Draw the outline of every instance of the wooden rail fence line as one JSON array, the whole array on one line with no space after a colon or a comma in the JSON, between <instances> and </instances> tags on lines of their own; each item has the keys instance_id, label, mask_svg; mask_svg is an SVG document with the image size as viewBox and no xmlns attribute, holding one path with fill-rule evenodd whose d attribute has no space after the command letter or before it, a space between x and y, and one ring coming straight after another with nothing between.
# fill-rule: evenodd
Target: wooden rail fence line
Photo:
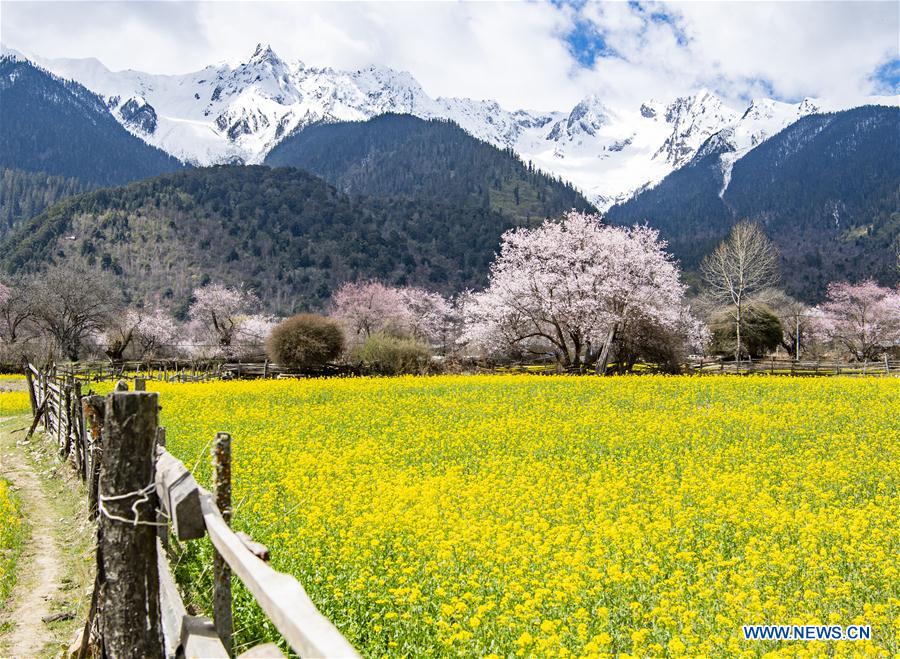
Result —
<instances>
[{"instance_id":1,"label":"wooden rail fence line","mask_svg":"<svg viewBox=\"0 0 900 659\"><path fill-rule=\"evenodd\" d=\"M361 368L353 366L330 364L312 372L304 373L291 372L288 368L267 361L253 362L230 362L219 360L193 360L157 359L153 360L116 362L100 361L66 362L54 364L49 371L53 376L66 380L85 382L128 380L140 379L173 382L199 382L215 380L322 376L347 375L361 374Z\"/></svg>"},{"instance_id":2,"label":"wooden rail fence line","mask_svg":"<svg viewBox=\"0 0 900 659\"><path fill-rule=\"evenodd\" d=\"M900 376L900 361L892 361L887 358L875 361L851 362L801 360L797 361L788 359L766 358L751 361L729 362L718 360L700 361L689 364L690 372L702 374L715 374L719 373L732 374L762 374L804 376L820 376L843 375L868 376L880 375L885 376Z\"/></svg>"},{"instance_id":3,"label":"wooden rail fence line","mask_svg":"<svg viewBox=\"0 0 900 659\"><path fill-rule=\"evenodd\" d=\"M245 534L232 531L230 494L231 436L220 432L215 439L215 487L212 493L199 486L186 466L166 450L166 430L158 425L159 394L142 391L143 380L137 380L134 392L122 380L108 396L83 395L80 382L69 373L62 379L27 363L26 375L34 420L29 438L38 425L57 442L62 459L71 461L87 485L91 514L97 521L97 572L90 610L81 639L79 659L97 653L110 658L152 657L225 659L232 656L231 576L239 578L295 653L302 657L359 657L353 647L317 609L300 583L292 576L277 571L268 564L269 550ZM174 580L166 554L170 529L181 543L208 537L215 550L214 619L189 615ZM275 644L267 643L251 648L239 656L246 659L284 656Z\"/></svg>"},{"instance_id":4,"label":"wooden rail fence line","mask_svg":"<svg viewBox=\"0 0 900 659\"><path fill-rule=\"evenodd\" d=\"M365 373L359 366L329 365L313 373L293 373L281 366L268 362L227 362L219 361L152 360L148 361L130 361L113 364L109 362L60 363L53 366L52 371L57 377L75 382L130 380L152 380L172 382L199 382L215 380L361 375ZM709 358L690 362L682 365L684 372L694 374L770 374L800 376L856 375L863 376L883 375L900 376L900 360L887 359L859 362L850 362L769 358L731 362L716 358ZM524 373L550 375L562 372L555 364L517 364L501 365L476 361L469 366L471 372L488 373ZM588 374L593 373L593 369L584 369L577 372Z\"/></svg>"}]
</instances>

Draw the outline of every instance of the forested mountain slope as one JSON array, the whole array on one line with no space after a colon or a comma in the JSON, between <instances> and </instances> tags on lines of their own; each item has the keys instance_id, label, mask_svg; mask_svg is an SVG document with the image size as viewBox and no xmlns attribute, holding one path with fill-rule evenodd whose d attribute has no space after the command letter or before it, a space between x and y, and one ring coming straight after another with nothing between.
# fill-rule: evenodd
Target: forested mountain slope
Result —
<instances>
[{"instance_id":1,"label":"forested mountain slope","mask_svg":"<svg viewBox=\"0 0 900 659\"><path fill-rule=\"evenodd\" d=\"M415 284L449 293L484 284L502 233L518 224L516 219L493 210L438 201L397 198L350 197L310 174L296 169L255 166L222 166L170 174L115 189L104 189L62 201L13 231L0 246L0 266L9 273L36 270L49 263L75 259L118 274L128 294L136 300L159 301L177 311L185 309L193 287L211 280L234 285L243 283L256 290L271 311L282 313L322 306L339 283L352 279L377 278L393 284Z\"/></svg>"},{"instance_id":2,"label":"forested mountain slope","mask_svg":"<svg viewBox=\"0 0 900 659\"><path fill-rule=\"evenodd\" d=\"M401 196L420 199L436 199L497 210L514 217L522 223L530 224L570 208L587 209L592 207L583 196L570 185L524 164L511 149L501 149L473 137L452 122L435 119L426 121L409 115L385 114L363 122L349 122L312 125L286 138L271 151L265 162L270 165L299 167L321 176L345 192L374 196Z\"/></svg>"},{"instance_id":3,"label":"forested mountain slope","mask_svg":"<svg viewBox=\"0 0 900 659\"><path fill-rule=\"evenodd\" d=\"M723 177L723 160L730 152L727 136L713 135L689 164L630 201L609 210L608 218L612 223L627 224L645 221L658 228L686 269L693 270L738 219L748 218L760 222L781 252L784 284L788 291L811 301L819 300L828 282L837 279L857 280L872 277L889 286L898 283L895 249L900 237L900 109L881 106L868 106L832 114L817 114L805 117L755 148L734 163L729 181Z\"/></svg>"},{"instance_id":4,"label":"forested mountain slope","mask_svg":"<svg viewBox=\"0 0 900 659\"><path fill-rule=\"evenodd\" d=\"M40 213L46 208L67 197L90 190L93 186L73 177L52 176L41 172L30 172L16 169L0 168L0 237L16 224Z\"/></svg>"},{"instance_id":5,"label":"forested mountain slope","mask_svg":"<svg viewBox=\"0 0 900 659\"><path fill-rule=\"evenodd\" d=\"M60 79L26 61L5 54L0 59L0 168L3 172L0 190L0 237L12 226L67 195L105 185L116 185L184 168L179 161L136 137L123 128L110 113L103 100L77 83Z\"/></svg>"},{"instance_id":6,"label":"forested mountain slope","mask_svg":"<svg viewBox=\"0 0 900 659\"><path fill-rule=\"evenodd\" d=\"M60 79L26 61L7 55L0 58L0 167L77 179L87 185L116 185L183 168L179 161L129 133L110 113L103 100L77 83Z\"/></svg>"}]
</instances>

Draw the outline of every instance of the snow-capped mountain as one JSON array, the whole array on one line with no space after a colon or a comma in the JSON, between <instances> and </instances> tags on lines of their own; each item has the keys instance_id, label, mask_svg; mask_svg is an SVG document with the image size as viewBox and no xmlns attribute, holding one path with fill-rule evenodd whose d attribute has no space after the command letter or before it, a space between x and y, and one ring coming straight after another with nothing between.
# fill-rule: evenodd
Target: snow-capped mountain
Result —
<instances>
[{"instance_id":1,"label":"snow-capped mountain","mask_svg":"<svg viewBox=\"0 0 900 659\"><path fill-rule=\"evenodd\" d=\"M64 178L78 182L63 187L82 190L93 187L118 185L184 168L183 163L132 134L110 113L103 99L77 82L61 79L27 61L0 55L0 167ZM12 199L10 206L23 209L36 207L31 200L53 198L52 186L34 195L24 195L14 186L5 186L0 191L4 205ZM142 116L141 109L134 107L133 121L146 124L150 119ZM8 227L2 226L0 234Z\"/></svg>"},{"instance_id":2,"label":"snow-capped mountain","mask_svg":"<svg viewBox=\"0 0 900 659\"><path fill-rule=\"evenodd\" d=\"M361 121L386 113L412 114L421 118L449 118L474 136L502 148L510 148L540 168L572 182L603 210L662 180L668 174L690 161L704 144L720 152L725 188L734 162L758 144L807 114L845 109L859 104L837 105L807 98L797 105L765 99L755 100L743 111L731 108L709 90L663 102L650 100L635 108L611 108L595 95L588 96L568 112L507 111L494 101L459 98L431 98L409 73L375 66L350 72L309 66L299 61L285 62L268 46L260 45L245 62L213 64L200 71L182 75L157 75L128 70L114 73L94 59L45 59L30 56L31 60L60 77L73 79L103 98L112 114L131 133L188 163L205 165L229 162L260 163L278 142L293 131L318 122ZM896 98L884 97L867 100L872 104L897 105Z\"/></svg>"}]
</instances>

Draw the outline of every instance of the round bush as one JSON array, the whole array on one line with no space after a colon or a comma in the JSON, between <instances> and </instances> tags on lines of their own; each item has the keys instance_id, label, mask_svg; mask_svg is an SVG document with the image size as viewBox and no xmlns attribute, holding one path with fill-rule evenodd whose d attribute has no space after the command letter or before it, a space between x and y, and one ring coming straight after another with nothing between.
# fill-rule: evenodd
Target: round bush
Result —
<instances>
[{"instance_id":1,"label":"round bush","mask_svg":"<svg viewBox=\"0 0 900 659\"><path fill-rule=\"evenodd\" d=\"M338 357L344 345L343 333L337 323L323 316L312 314L298 314L283 321L274 328L267 341L267 354L272 361L280 365L301 370L307 370L319 368Z\"/></svg>"}]
</instances>

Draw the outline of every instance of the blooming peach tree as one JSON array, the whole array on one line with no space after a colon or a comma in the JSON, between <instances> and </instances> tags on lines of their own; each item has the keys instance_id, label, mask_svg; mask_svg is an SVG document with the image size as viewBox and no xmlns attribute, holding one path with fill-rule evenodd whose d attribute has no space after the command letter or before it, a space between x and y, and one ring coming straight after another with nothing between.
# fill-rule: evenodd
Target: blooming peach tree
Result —
<instances>
[{"instance_id":1,"label":"blooming peach tree","mask_svg":"<svg viewBox=\"0 0 900 659\"><path fill-rule=\"evenodd\" d=\"M880 286L873 281L869 280L856 284L835 281L828 286L826 300L819 305L817 317L818 331L825 337L844 349L858 361L877 359L887 348L900 344L900 291Z\"/></svg>"},{"instance_id":2,"label":"blooming peach tree","mask_svg":"<svg viewBox=\"0 0 900 659\"><path fill-rule=\"evenodd\" d=\"M454 309L448 300L438 293L412 287L392 287L377 281L347 282L333 296L331 316L341 323L352 340L363 341L374 334L384 333L411 337L431 344L444 343L454 323Z\"/></svg>"},{"instance_id":3,"label":"blooming peach tree","mask_svg":"<svg viewBox=\"0 0 900 659\"><path fill-rule=\"evenodd\" d=\"M676 264L668 254L656 231L647 227L624 228L602 225L599 216L572 211L558 221L545 221L540 227L515 229L504 234L499 255L491 267L489 286L486 290L466 296L463 305L464 328L461 340L482 350L495 351L514 347L536 355L552 355L562 367L577 367L597 362L598 371L604 372L611 348L618 334L627 332L632 321L649 322L663 328L675 329L681 324L685 313L684 292Z\"/></svg>"}]
</instances>

